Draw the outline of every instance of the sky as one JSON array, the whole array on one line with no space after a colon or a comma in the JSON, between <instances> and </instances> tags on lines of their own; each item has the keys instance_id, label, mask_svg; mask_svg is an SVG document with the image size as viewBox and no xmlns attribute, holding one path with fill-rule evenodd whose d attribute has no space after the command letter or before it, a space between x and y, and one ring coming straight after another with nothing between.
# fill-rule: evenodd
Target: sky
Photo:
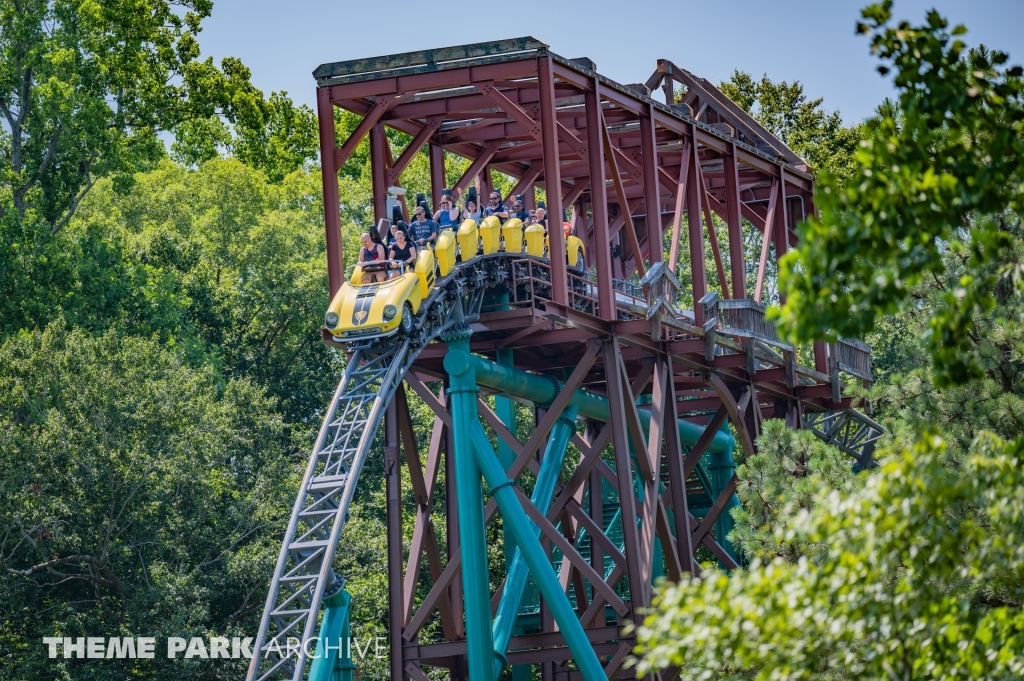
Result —
<instances>
[{"instance_id":1,"label":"sky","mask_svg":"<svg viewBox=\"0 0 1024 681\"><path fill-rule=\"evenodd\" d=\"M869 116L879 101L893 93L891 83L876 73L866 37L855 35L854 26L867 0L680 0L590 0L584 1L532 0L496 3L484 1L440 4L405 0L288 0L215 0L212 16L204 22L199 41L204 54L218 61L225 56L239 57L252 71L252 82L267 94L285 89L296 103L315 104L315 82L310 73L321 63L531 35L550 45L552 51L566 58L591 57L600 73L621 83L644 82L655 69L657 58L664 58L717 84L738 70L780 81L801 81L809 98L823 97L826 110L838 110L848 124ZM1024 63L1024 0L895 0L894 17L922 24L927 10L935 7L954 24L964 23L970 32L964 38L969 45L983 44L1009 53L1011 63Z\"/></svg>"}]
</instances>

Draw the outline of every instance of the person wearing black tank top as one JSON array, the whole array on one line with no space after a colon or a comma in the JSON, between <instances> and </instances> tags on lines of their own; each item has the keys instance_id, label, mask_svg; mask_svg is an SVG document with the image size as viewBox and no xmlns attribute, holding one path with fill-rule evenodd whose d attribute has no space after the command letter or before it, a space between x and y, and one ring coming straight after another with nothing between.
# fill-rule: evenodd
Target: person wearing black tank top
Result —
<instances>
[{"instance_id":1,"label":"person wearing black tank top","mask_svg":"<svg viewBox=\"0 0 1024 681\"><path fill-rule=\"evenodd\" d=\"M417 249L416 244L412 243L407 232L400 228L395 230L396 241L390 247L389 259L393 261L399 261L411 265L415 262L417 254ZM396 278L402 275L402 266L398 263L393 263L390 278Z\"/></svg>"}]
</instances>

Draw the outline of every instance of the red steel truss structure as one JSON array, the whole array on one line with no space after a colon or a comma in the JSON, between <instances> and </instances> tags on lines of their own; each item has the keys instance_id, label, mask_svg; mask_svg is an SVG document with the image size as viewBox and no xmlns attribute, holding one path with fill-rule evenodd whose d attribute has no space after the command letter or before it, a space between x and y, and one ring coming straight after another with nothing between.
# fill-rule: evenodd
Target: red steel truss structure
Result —
<instances>
[{"instance_id":1,"label":"red steel truss structure","mask_svg":"<svg viewBox=\"0 0 1024 681\"><path fill-rule=\"evenodd\" d=\"M316 71L330 294L344 282L337 171L368 136L375 220L385 219L389 186L397 185L413 156L428 146L434 206L446 184L445 152L468 159L469 167L452 188L458 194L480 177L486 192L492 169L517 179L510 197L543 188L552 225L569 208L594 274L591 287L579 287L580 276L567 269L563 241L550 239L550 267L535 290L530 271L516 289L531 291L529 299L481 314L471 327L470 351L526 371L544 373L564 381L563 395L582 388L607 397L611 418L572 438L583 456L577 468L566 473L546 514L520 496L548 551L555 545L563 555L562 584L575 593L578 614L609 678L632 678L633 671L622 666L633 642L621 629L651 603L652 541L661 541L665 574L670 578L701 570L694 553L702 545L728 569L737 564L714 529L736 491L735 474L725 480L703 509L695 509L692 475L710 436L686 450L668 428L641 429L635 404L647 402L665 423L680 418L702 425L710 435L728 420L745 455L754 454L764 418L783 418L792 428L809 428L867 466L880 428L843 394L844 381L870 381L870 350L856 340L814 344L812 366L801 365L798 350L778 336L761 302L771 259L798 243L793 227L814 210L814 176L804 161L708 82L663 59L645 84L621 85L599 74L590 60L562 58L531 37L321 65ZM430 390L429 383L445 380L446 344L435 341L422 350L388 408L385 423L392 679L427 679L424 667L446 668L452 679L464 679L466 649L451 455L453 434L444 390ZM512 639L510 664L539 664L544 680L582 678L542 599L537 629ZM525 445L512 435L483 399L479 414L518 459L509 473L518 487L555 420L539 409L536 429ZM601 484L626 491L636 473L645 493L621 495L622 539L611 540L603 531L603 516ZM437 417L423 462L412 428L406 394L411 390L425 400ZM402 541L403 467L413 488L415 526L410 547ZM441 541L431 519L441 470L446 471L446 541ZM348 140L336 142L335 107L356 113L363 119ZM693 311L673 314L679 278L692 290ZM603 549L584 559L575 543L583 528ZM405 150L390 149L385 125L413 137ZM761 234L760 258L747 263L744 243ZM705 264L708 250L718 285L710 291ZM423 633L428 622L439 622L430 638ZM614 470L600 456L609 446ZM655 101L651 93L661 88L665 101ZM604 580L606 560L616 563Z\"/></svg>"}]
</instances>

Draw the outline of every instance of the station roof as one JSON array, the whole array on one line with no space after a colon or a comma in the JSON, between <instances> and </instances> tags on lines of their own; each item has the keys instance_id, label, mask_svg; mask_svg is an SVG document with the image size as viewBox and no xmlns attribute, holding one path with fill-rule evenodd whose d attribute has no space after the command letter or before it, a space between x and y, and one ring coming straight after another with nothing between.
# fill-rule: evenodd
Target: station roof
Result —
<instances>
[{"instance_id":1,"label":"station roof","mask_svg":"<svg viewBox=\"0 0 1024 681\"><path fill-rule=\"evenodd\" d=\"M551 52L547 44L531 36L402 53L320 64L312 73L319 86L335 85L528 59L549 55L556 62L585 76L598 78L602 86L613 89L642 103L650 103L664 112L697 125L718 136L728 139L769 160L787 165L789 169L810 178L807 163L784 143L758 123L751 115L733 102L708 80L699 77L665 59L658 59L656 70L645 83L623 85L598 73L594 62L588 58L566 58ZM667 81L679 83L685 88L681 101L672 105L651 99L651 91Z\"/></svg>"}]
</instances>

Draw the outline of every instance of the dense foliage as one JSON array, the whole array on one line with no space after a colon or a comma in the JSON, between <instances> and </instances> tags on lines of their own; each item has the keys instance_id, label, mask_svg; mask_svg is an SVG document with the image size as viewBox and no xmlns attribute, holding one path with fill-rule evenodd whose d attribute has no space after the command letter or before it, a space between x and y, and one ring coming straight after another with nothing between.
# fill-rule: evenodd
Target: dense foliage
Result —
<instances>
[{"instance_id":1,"label":"dense foliage","mask_svg":"<svg viewBox=\"0 0 1024 681\"><path fill-rule=\"evenodd\" d=\"M838 453L770 423L759 443L760 452L741 467L739 492L744 502L733 536L755 559L748 569L728 577L715 571L664 589L652 614L638 632L641 669L680 667L694 678L740 679L1019 678L1024 671L1024 525L1021 359L1024 297L1020 279L1024 242L1018 211L1022 130L1020 68L1003 68L1007 56L980 48L967 52L941 16L931 11L924 26L890 25L891 2L867 7L860 30L870 34L884 74L893 68L900 99L884 103L868 123L849 179L826 176L819 192L822 216L804 225L801 246L782 262L782 282L790 296L779 317L798 341L822 334L873 334L882 378L869 394L892 433L880 451L881 467L859 476L842 467Z\"/></svg>"},{"instance_id":2,"label":"dense foliage","mask_svg":"<svg viewBox=\"0 0 1024 681\"><path fill-rule=\"evenodd\" d=\"M206 1L0 2L0 112L8 122L0 136L0 652L0 679L238 679L244 661L46 660L42 636L252 636L311 438L344 360L319 342L318 321L327 302L315 116L280 92L264 98L239 60L200 60L197 35L212 6ZM666 587L640 636L644 667L682 666L696 678L1010 678L1022 675L1024 579L1024 456L1024 299L1024 233L1019 216L1021 129L1020 75L997 53L964 50L934 13L925 26L890 26L887 3L864 12L874 48L894 72L902 94L863 126L848 126L793 84L736 73L722 89L802 155L823 178L822 217L805 227L804 245L781 268L790 295L781 319L805 335L873 333L880 378L868 396L892 432L877 472L855 475L842 454L805 434L768 421L756 455L742 463L735 541L754 562L744 571ZM382 456L371 456L337 564L354 596L354 634L371 638L387 631ZM340 171L343 237L347 258L372 217L366 142ZM408 191L429 193L428 158L419 153L403 175ZM423 403L411 398L416 435L425 442L432 420ZM388 678L383 660L361 660L362 678ZM359 119L338 112L338 136L347 137ZM393 155L400 154L409 137L387 131ZM466 162L448 158L449 183L462 173ZM493 576L500 579L502 558L492 541ZM710 286L721 286L708 253Z\"/></svg>"},{"instance_id":3,"label":"dense foliage","mask_svg":"<svg viewBox=\"0 0 1024 681\"><path fill-rule=\"evenodd\" d=\"M276 551L274 530L288 507L295 471L286 454L293 447L273 399L248 379L220 381L212 366L193 366L154 340L122 335L113 330L95 336L56 322L43 331L12 336L0 348L0 409L8 421L0 431L0 513L4 528L0 550L5 570L0 622L5 678L121 679L134 671L148 678L180 678L185 669L132 660L89 661L47 659L39 648L43 636L166 636L243 635L264 598L266 577ZM242 673L237 661L219 674Z\"/></svg>"},{"instance_id":4,"label":"dense foliage","mask_svg":"<svg viewBox=\"0 0 1024 681\"><path fill-rule=\"evenodd\" d=\"M733 101L749 113L763 126L804 159L816 173L827 172L842 182L852 176L854 155L861 137L860 126L845 126L838 111L828 112L824 109L822 98L808 100L801 83L774 82L765 74L758 82L747 72L735 71L730 79L721 84L721 90Z\"/></svg>"},{"instance_id":5,"label":"dense foliage","mask_svg":"<svg viewBox=\"0 0 1024 681\"><path fill-rule=\"evenodd\" d=\"M985 263L997 259L1010 242L998 221L985 216L1019 209L1024 178L1024 86L1021 67L1004 67L1008 55L980 48L968 51L957 37L967 30L959 26L948 32L945 19L931 11L924 26L890 25L891 1L866 8L860 29L871 36L872 49L886 63L878 68L885 74L894 69L894 81L899 90L898 115L881 115L869 120L857 156L857 169L843 190L825 181L819 193L820 218L812 218L805 229L801 248L782 260L781 271L789 295L780 317L791 334L802 341L824 334L853 336L871 329L878 314L894 313L908 301L912 287L933 273L943 272L945 243L969 235L968 270L945 295L945 305L931 317L929 343L939 379L959 383L980 373L968 343L978 317L992 309L999 278L1009 276L1016 286L1021 272L982 272Z\"/></svg>"},{"instance_id":6,"label":"dense foliage","mask_svg":"<svg viewBox=\"0 0 1024 681\"><path fill-rule=\"evenodd\" d=\"M1024 452L991 436L983 439L961 470L944 466L944 442L936 436L898 452L856 492L822 494L814 511L798 513L781 529L780 539L796 545L823 545L823 556L755 564L748 573L729 577L720 573L665 589L658 599L659 616L649 618L640 632L643 669L682 665L693 678L826 679L891 679L1018 678L1024 671L1024 615L1021 611L1024 522ZM996 607L972 607L972 602L988 598Z\"/></svg>"}]
</instances>

